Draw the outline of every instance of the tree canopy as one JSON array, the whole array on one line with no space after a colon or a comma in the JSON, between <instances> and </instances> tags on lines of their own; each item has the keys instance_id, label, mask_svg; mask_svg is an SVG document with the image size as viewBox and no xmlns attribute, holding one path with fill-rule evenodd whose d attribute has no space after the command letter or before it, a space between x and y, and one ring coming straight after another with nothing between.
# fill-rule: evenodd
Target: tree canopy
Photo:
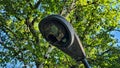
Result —
<instances>
[{"instance_id":1,"label":"tree canopy","mask_svg":"<svg viewBox=\"0 0 120 68\"><path fill-rule=\"evenodd\" d=\"M117 41L119 40L115 39L113 34L111 34L112 31L116 31L120 32L120 0L0 0L0 66L2 67L6 67L9 63L11 67L29 67L33 68L34 67L39 68L37 67L52 68L68 68L72 66L77 64L76 61L55 47L50 45L42 36L38 28L38 25L41 20L45 17L52 14L56 14L60 15L64 17L73 25L74 29L77 33L82 43L86 53L88 62L90 63L91 67L96 68L119 68L120 66L120 44L115 44L119 42ZM83 64L82 63L78 64L79 68L84 68Z\"/></svg>"}]
</instances>

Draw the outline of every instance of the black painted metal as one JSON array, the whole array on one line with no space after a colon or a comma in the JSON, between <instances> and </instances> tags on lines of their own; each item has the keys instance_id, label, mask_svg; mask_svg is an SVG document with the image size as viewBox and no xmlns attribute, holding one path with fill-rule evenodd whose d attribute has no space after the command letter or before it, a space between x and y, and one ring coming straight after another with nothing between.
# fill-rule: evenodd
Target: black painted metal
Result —
<instances>
[{"instance_id":1,"label":"black painted metal","mask_svg":"<svg viewBox=\"0 0 120 68\"><path fill-rule=\"evenodd\" d=\"M82 60L86 68L89 68L88 63L86 60L84 60L86 57L85 53L79 38L75 32L74 31L72 26L69 22L68 23L64 17L57 15L51 15L49 16L48 16L41 20L41 22L39 24L39 29L45 39L51 44L55 46L64 52L69 55L77 61L78 60Z\"/></svg>"},{"instance_id":2,"label":"black painted metal","mask_svg":"<svg viewBox=\"0 0 120 68\"><path fill-rule=\"evenodd\" d=\"M85 59L83 59L81 60L85 67L86 68L91 68L87 60Z\"/></svg>"}]
</instances>

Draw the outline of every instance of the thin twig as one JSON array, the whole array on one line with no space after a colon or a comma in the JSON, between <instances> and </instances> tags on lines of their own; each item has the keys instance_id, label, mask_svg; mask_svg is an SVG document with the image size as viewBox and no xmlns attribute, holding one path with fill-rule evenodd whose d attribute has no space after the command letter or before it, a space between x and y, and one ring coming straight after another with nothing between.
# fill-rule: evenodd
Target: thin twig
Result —
<instances>
[{"instance_id":1,"label":"thin twig","mask_svg":"<svg viewBox=\"0 0 120 68\"><path fill-rule=\"evenodd\" d=\"M4 28L12 33L15 37L17 40L17 35L9 28L3 25Z\"/></svg>"}]
</instances>

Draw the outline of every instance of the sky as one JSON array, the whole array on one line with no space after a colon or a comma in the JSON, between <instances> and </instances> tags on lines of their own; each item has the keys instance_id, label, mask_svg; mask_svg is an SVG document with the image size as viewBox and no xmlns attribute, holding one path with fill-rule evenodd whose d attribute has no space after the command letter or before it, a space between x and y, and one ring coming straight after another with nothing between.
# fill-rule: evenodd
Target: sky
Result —
<instances>
[{"instance_id":1,"label":"sky","mask_svg":"<svg viewBox=\"0 0 120 68\"><path fill-rule=\"evenodd\" d=\"M115 39L118 39L118 43L117 43L120 47L120 32L118 31L112 31L111 34L113 34Z\"/></svg>"}]
</instances>

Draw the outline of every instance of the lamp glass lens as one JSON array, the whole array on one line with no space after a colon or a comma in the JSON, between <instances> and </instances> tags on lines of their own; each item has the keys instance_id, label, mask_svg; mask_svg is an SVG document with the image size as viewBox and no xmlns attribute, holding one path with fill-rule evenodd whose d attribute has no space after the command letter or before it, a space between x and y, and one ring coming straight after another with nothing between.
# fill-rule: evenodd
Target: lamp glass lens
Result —
<instances>
[{"instance_id":1,"label":"lamp glass lens","mask_svg":"<svg viewBox=\"0 0 120 68\"><path fill-rule=\"evenodd\" d=\"M66 33L68 33L64 26L59 23L55 21L51 21L49 22L48 22L44 25L43 30L44 28L44 33L49 42L53 44L63 45L66 44L69 39L69 34Z\"/></svg>"}]
</instances>

